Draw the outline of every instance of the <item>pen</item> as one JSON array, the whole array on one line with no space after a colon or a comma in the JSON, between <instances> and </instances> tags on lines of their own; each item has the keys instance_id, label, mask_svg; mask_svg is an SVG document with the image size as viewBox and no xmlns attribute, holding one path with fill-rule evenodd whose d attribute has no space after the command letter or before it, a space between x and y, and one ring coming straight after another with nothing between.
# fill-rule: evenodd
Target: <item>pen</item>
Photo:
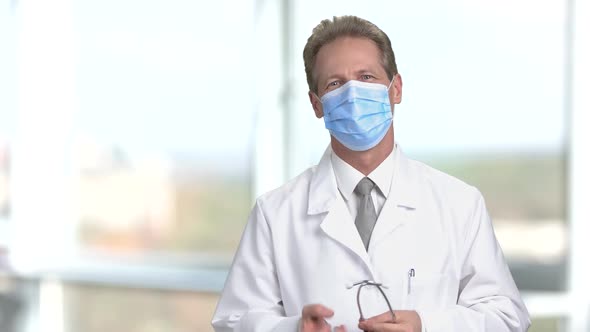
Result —
<instances>
[{"instance_id":1,"label":"pen","mask_svg":"<svg viewBox=\"0 0 590 332\"><path fill-rule=\"evenodd\" d=\"M408 272L408 286L407 291L409 295L411 292L411 282L413 277L415 277L415 271L412 267Z\"/></svg>"}]
</instances>

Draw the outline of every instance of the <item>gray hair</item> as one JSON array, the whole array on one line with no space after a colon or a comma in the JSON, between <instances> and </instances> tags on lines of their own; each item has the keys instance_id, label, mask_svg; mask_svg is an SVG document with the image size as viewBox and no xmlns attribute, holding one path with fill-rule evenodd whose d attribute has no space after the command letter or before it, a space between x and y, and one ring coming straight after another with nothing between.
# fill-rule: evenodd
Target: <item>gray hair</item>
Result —
<instances>
[{"instance_id":1,"label":"gray hair","mask_svg":"<svg viewBox=\"0 0 590 332\"><path fill-rule=\"evenodd\" d=\"M394 54L390 40L386 34L374 24L361 18L354 16L342 16L338 17L334 16L332 20L326 19L321 21L313 30L311 35L308 39L303 52L304 65L308 84L310 91L317 93L317 81L313 74L313 70L318 52L325 45L341 37L358 37L370 39L377 45L382 55L381 63L387 74L390 81L398 72Z\"/></svg>"}]
</instances>

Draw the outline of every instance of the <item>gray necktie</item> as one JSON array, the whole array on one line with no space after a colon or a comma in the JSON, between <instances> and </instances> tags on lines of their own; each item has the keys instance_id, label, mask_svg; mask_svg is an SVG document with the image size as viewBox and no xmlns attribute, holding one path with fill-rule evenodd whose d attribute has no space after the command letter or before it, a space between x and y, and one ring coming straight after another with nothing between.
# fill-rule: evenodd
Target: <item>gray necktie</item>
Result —
<instances>
[{"instance_id":1,"label":"gray necktie","mask_svg":"<svg viewBox=\"0 0 590 332\"><path fill-rule=\"evenodd\" d=\"M371 235L377 219L377 216L371 194L372 189L375 187L375 183L365 176L357 185L354 191L360 198L360 202L355 221L356 226L366 249L368 250L369 243Z\"/></svg>"}]
</instances>

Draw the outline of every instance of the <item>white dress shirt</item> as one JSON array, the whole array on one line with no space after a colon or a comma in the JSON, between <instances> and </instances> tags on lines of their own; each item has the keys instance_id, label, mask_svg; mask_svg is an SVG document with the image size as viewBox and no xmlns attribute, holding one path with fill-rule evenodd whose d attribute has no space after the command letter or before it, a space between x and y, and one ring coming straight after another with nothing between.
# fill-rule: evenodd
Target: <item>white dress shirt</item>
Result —
<instances>
[{"instance_id":1,"label":"white dress shirt","mask_svg":"<svg viewBox=\"0 0 590 332\"><path fill-rule=\"evenodd\" d=\"M345 202L353 220L356 219L360 198L354 191L357 185L365 176L334 153L332 153L331 157L337 185L339 191ZM377 215L379 215L390 193L392 178L393 178L394 160L395 153L392 151L380 165L367 176L370 179L377 185L371 192L371 194Z\"/></svg>"}]
</instances>

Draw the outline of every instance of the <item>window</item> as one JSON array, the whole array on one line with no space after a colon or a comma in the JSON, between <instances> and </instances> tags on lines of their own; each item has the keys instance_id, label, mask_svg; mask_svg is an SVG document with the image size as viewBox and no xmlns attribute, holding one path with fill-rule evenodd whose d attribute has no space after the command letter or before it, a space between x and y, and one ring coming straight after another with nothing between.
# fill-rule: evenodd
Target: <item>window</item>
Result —
<instances>
[{"instance_id":1,"label":"window","mask_svg":"<svg viewBox=\"0 0 590 332\"><path fill-rule=\"evenodd\" d=\"M254 98L249 85L254 74L248 63L252 35L249 3L219 2L209 4L204 11L202 3L172 2L133 3L78 1L74 7L74 30L79 33L79 56L76 87L79 100L79 113L75 124L74 159L78 170L77 177L79 202L76 235L83 250L146 255L161 253L168 264L170 256L179 256L214 254L228 265L236 247L252 203L251 186L254 116ZM225 11L227 5L244 7L244 9Z\"/></svg>"},{"instance_id":2,"label":"window","mask_svg":"<svg viewBox=\"0 0 590 332\"><path fill-rule=\"evenodd\" d=\"M192 303L202 303L210 312L223 282L253 201L253 161L258 93L254 93L254 83L263 75L255 73L249 61L253 58L254 12L252 2L228 1L207 4L182 1L139 3L59 1L49 3L21 2L2 8L0 98L0 204L7 206L6 190L10 189L10 256L7 262L11 277L31 280L38 291L23 295L33 308L39 305L40 311L20 311L33 326L49 326L58 330L89 326L75 310L79 301L115 309L108 301L119 301L120 297L94 298L95 285L154 288L152 300L138 301L137 312L147 309L160 297L189 299L185 301L169 301L190 311ZM10 187L4 185L8 171L6 151L10 151ZM209 315L199 317L197 326L208 325ZM119 317L122 327L135 317ZM138 292L122 292L131 297ZM105 310L105 317L115 313Z\"/></svg>"},{"instance_id":3,"label":"window","mask_svg":"<svg viewBox=\"0 0 590 332\"><path fill-rule=\"evenodd\" d=\"M130 256L156 263L188 265L227 265L231 259L252 203L252 157L254 142L255 101L250 84L254 75L248 64L253 32L253 19L248 2L213 3L204 11L201 3L173 2L154 2L149 4L77 1L71 4L58 2L48 13L39 13L39 4L22 7L21 80L21 127L20 156L16 161L21 175L16 181L20 191L17 204L21 242L26 246L27 231L20 225L38 226L40 218L46 219L49 234L57 236L43 242L62 242L58 257L74 248L75 255L94 255L104 257ZM30 204L48 208L43 213L25 211ZM46 45L45 40L50 35L54 32L56 47ZM63 228L68 235L58 235L49 228ZM230 4L244 9L227 12L224 7ZM49 28L41 26L38 21L49 23ZM36 101L29 96L41 96Z\"/></svg>"}]
</instances>

